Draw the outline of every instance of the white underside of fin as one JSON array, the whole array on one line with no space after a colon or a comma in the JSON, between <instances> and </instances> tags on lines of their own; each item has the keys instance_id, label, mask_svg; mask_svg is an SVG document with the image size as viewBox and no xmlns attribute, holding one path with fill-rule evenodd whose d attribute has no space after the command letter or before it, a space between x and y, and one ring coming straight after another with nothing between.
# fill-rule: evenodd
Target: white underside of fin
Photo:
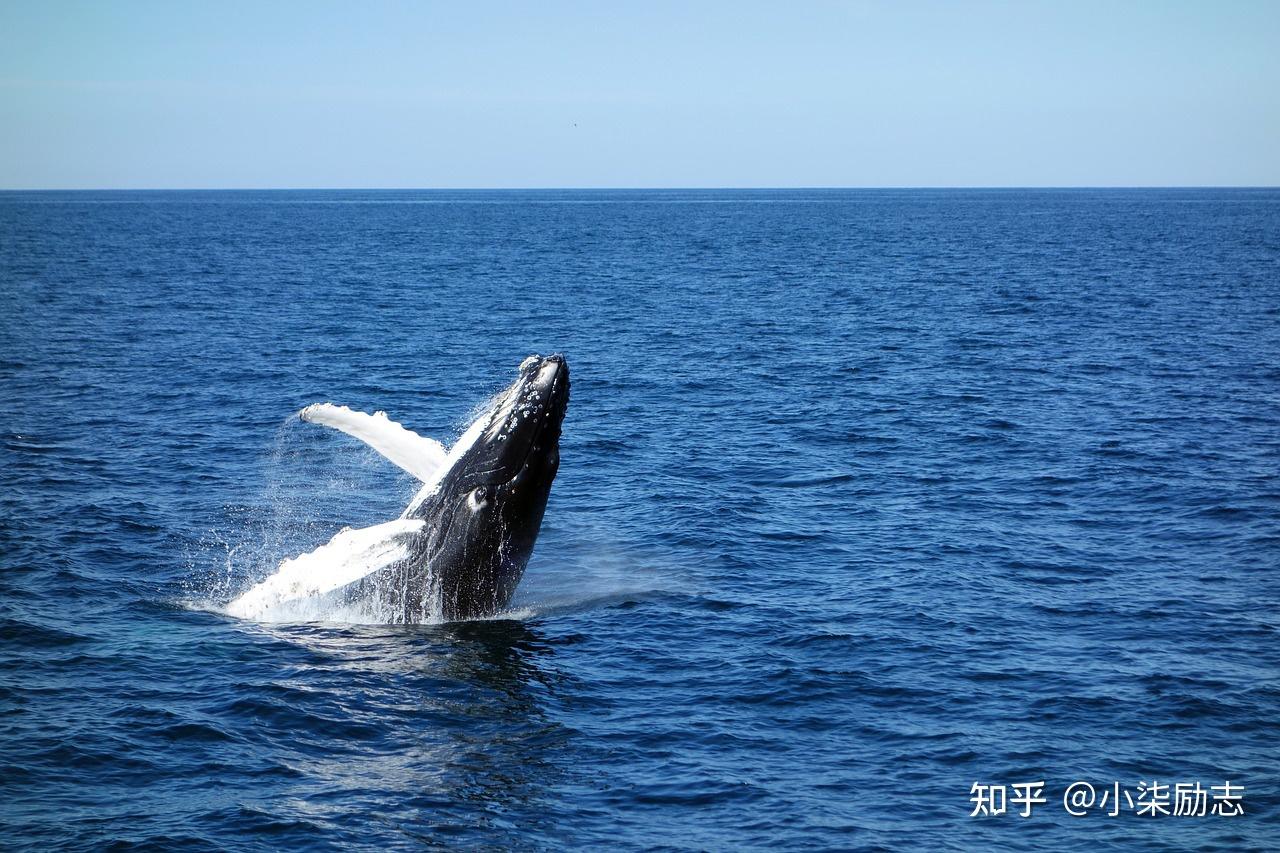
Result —
<instances>
[{"instance_id":1,"label":"white underside of fin","mask_svg":"<svg viewBox=\"0 0 1280 853\"><path fill-rule=\"evenodd\" d=\"M345 528L324 545L300 556L282 561L276 573L228 604L224 612L239 618L259 620L269 619L273 610L292 601L325 594L342 587L408 556L410 537L423 529L425 521L413 519L399 519L360 529Z\"/></svg>"},{"instance_id":2,"label":"white underside of fin","mask_svg":"<svg viewBox=\"0 0 1280 853\"><path fill-rule=\"evenodd\" d=\"M302 420L335 428L364 442L386 458L422 482L433 482L447 458L446 451L440 442L417 434L388 418L385 412L379 411L372 415L328 403L307 406L298 414Z\"/></svg>"}]
</instances>

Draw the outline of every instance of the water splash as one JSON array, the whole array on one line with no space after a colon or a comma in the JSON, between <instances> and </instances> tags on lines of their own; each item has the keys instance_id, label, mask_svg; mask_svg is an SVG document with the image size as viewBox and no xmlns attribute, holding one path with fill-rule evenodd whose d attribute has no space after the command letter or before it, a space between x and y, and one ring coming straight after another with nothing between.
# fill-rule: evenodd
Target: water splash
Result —
<instances>
[{"instance_id":1,"label":"water splash","mask_svg":"<svg viewBox=\"0 0 1280 853\"><path fill-rule=\"evenodd\" d=\"M325 590L334 577L360 577L360 556L376 557L397 546L393 534L404 531L387 529L384 537L345 535L353 518L362 526L396 513L412 483L385 463L377 454L324 431L308 428L293 414L280 422L263 465L263 486L257 501L226 507L226 520L203 536L191 561L194 576L184 585L186 606L266 621L377 621L374 614L359 612L340 614L338 605L319 598L309 606L299 602L285 606L287 588ZM230 605L270 582L275 582L235 609Z\"/></svg>"}]
</instances>

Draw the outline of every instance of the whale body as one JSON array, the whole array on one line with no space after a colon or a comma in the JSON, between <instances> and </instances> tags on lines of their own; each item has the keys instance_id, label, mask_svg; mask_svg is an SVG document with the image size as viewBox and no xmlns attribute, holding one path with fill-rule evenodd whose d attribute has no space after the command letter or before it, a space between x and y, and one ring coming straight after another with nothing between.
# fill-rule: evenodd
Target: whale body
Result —
<instances>
[{"instance_id":1,"label":"whale body","mask_svg":"<svg viewBox=\"0 0 1280 853\"><path fill-rule=\"evenodd\" d=\"M333 427L363 441L424 483L399 519L359 530L344 529L319 549L282 562L277 572L227 605L227 613L247 619L306 611L301 603L322 601L358 610L378 621L405 623L476 618L501 611L509 603L534 547L559 462L559 440L569 397L569 372L563 355L525 358L515 382L493 399L450 449L399 425L380 412L370 415L326 403L309 406L300 412L302 420Z\"/></svg>"}]
</instances>

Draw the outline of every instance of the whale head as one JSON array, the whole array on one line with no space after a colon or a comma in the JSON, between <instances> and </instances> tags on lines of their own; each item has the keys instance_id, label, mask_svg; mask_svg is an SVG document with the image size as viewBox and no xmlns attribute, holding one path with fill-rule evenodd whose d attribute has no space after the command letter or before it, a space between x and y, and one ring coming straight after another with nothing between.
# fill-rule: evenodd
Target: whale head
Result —
<instances>
[{"instance_id":1,"label":"whale head","mask_svg":"<svg viewBox=\"0 0 1280 853\"><path fill-rule=\"evenodd\" d=\"M559 438L569 398L569 371L563 355L531 356L521 363L517 380L497 396L458 441L450 455L456 457L430 498L408 514L428 521L434 531L428 558L439 587L439 605L445 619L464 619L496 612L505 606L518 583L534 546L559 462Z\"/></svg>"}]
</instances>

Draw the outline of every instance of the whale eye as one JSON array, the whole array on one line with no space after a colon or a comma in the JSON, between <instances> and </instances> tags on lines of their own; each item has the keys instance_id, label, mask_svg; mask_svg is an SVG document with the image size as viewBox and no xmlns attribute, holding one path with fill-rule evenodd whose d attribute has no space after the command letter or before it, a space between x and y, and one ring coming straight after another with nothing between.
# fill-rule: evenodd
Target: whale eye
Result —
<instances>
[{"instance_id":1,"label":"whale eye","mask_svg":"<svg viewBox=\"0 0 1280 853\"><path fill-rule=\"evenodd\" d=\"M471 491L468 497L468 504L472 512L475 512L488 505L486 490L482 487L477 487Z\"/></svg>"}]
</instances>

